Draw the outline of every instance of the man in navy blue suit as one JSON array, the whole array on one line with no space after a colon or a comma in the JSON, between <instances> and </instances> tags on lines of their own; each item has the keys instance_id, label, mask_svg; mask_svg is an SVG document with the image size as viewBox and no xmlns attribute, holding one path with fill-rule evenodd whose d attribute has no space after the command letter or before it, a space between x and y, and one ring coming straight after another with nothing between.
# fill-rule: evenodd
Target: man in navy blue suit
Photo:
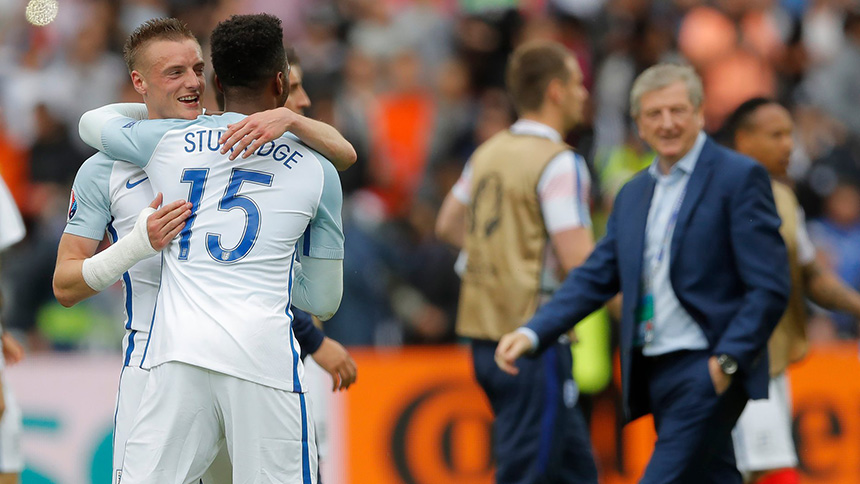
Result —
<instances>
[{"instance_id":1,"label":"man in navy blue suit","mask_svg":"<svg viewBox=\"0 0 860 484\"><path fill-rule=\"evenodd\" d=\"M496 362L503 370L516 374L515 360L525 354L542 351L577 322L620 292L624 293L620 338L624 411L629 421L652 412L658 437L655 450L640 483L742 483L736 468L730 432L748 399L767 398L768 381L767 340L786 307L789 291L787 256L767 172L753 160L716 144L703 132L702 83L691 67L661 63L648 69L635 80L630 96L631 111L641 136L658 154L653 163L624 186L617 196L605 235L585 264L570 273L551 301L541 307L525 326L504 336L496 349Z\"/></svg>"}]
</instances>

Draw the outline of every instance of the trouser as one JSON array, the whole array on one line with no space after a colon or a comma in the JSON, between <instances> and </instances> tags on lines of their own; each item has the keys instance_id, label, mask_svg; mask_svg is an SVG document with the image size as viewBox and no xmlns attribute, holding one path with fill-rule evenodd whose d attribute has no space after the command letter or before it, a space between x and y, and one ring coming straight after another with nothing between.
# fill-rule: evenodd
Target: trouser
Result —
<instances>
[{"instance_id":1,"label":"trouser","mask_svg":"<svg viewBox=\"0 0 860 484\"><path fill-rule=\"evenodd\" d=\"M749 398L741 383L735 379L723 394L717 396L708 367L709 351L698 351L681 351L655 357L636 357L641 366L637 366L635 378L647 378L647 392L657 434L655 448L640 484L688 483L693 484L742 484L742 478L736 467L731 432Z\"/></svg>"},{"instance_id":2,"label":"trouser","mask_svg":"<svg viewBox=\"0 0 860 484\"><path fill-rule=\"evenodd\" d=\"M489 399L495 418L493 425L493 440L497 484L568 484L597 483L597 472L592 453L588 427L578 404L578 389L572 378L572 358L569 344L554 344L540 355L533 358L522 358L516 362L520 373L515 376L502 372L494 362L496 342L475 340L472 345L474 368L477 380Z\"/></svg>"}]
</instances>

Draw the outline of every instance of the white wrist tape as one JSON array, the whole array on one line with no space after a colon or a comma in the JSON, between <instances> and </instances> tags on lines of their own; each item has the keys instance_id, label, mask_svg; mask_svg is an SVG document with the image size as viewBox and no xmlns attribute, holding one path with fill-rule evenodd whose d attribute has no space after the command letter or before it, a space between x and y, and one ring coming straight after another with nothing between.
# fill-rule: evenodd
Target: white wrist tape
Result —
<instances>
[{"instance_id":1,"label":"white wrist tape","mask_svg":"<svg viewBox=\"0 0 860 484\"><path fill-rule=\"evenodd\" d=\"M156 211L149 206L141 211L131 232L103 251L83 261L82 274L84 280L93 290L100 292L114 283L129 269L138 262L159 253L151 246L147 230L147 218Z\"/></svg>"}]
</instances>

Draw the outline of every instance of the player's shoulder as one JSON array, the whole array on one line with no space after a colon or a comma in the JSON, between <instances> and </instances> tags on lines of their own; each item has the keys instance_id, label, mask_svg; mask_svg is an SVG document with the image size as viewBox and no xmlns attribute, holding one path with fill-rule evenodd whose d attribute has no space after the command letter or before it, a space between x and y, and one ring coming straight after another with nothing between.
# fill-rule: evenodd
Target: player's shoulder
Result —
<instances>
[{"instance_id":1,"label":"player's shoulder","mask_svg":"<svg viewBox=\"0 0 860 484\"><path fill-rule=\"evenodd\" d=\"M98 152L86 160L79 168L76 177L76 182L89 181L106 181L109 177L117 161L102 152Z\"/></svg>"},{"instance_id":2,"label":"player's shoulder","mask_svg":"<svg viewBox=\"0 0 860 484\"><path fill-rule=\"evenodd\" d=\"M557 170L562 169L569 171L575 171L586 167L587 165L585 159L571 148L568 148L558 153L549 160L545 169L553 169Z\"/></svg>"},{"instance_id":3,"label":"player's shoulder","mask_svg":"<svg viewBox=\"0 0 860 484\"><path fill-rule=\"evenodd\" d=\"M200 125L215 125L215 116L201 115L193 119L174 118L154 119L138 120L130 121L121 128L126 129L130 129L136 127L156 127L167 130L180 129Z\"/></svg>"},{"instance_id":4,"label":"player's shoulder","mask_svg":"<svg viewBox=\"0 0 860 484\"><path fill-rule=\"evenodd\" d=\"M328 178L333 176L339 178L339 176L336 169L331 161L320 153L308 145L296 135L290 132L286 132L281 138L282 140L286 140L295 146L296 145L302 148L303 152L307 154L303 156L309 156L312 161L314 161L320 165L324 177Z\"/></svg>"}]
</instances>

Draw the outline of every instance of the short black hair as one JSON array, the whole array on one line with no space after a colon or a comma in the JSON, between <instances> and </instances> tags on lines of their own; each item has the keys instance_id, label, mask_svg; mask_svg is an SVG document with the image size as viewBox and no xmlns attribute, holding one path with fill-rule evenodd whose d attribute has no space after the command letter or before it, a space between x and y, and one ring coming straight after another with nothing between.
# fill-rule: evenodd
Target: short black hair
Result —
<instances>
[{"instance_id":1,"label":"short black hair","mask_svg":"<svg viewBox=\"0 0 860 484\"><path fill-rule=\"evenodd\" d=\"M235 15L217 25L211 36L211 56L213 68L223 88L242 88L252 90L260 89L279 72L288 74L288 67L283 40L283 31L280 19L268 14L254 14L252 15Z\"/></svg>"},{"instance_id":2,"label":"short black hair","mask_svg":"<svg viewBox=\"0 0 860 484\"><path fill-rule=\"evenodd\" d=\"M756 97L746 101L737 107L727 118L722 127L717 133L716 138L723 145L734 148L734 142L738 131L749 129L751 126L753 114L761 107L768 105L781 105L778 101L765 97Z\"/></svg>"}]
</instances>

